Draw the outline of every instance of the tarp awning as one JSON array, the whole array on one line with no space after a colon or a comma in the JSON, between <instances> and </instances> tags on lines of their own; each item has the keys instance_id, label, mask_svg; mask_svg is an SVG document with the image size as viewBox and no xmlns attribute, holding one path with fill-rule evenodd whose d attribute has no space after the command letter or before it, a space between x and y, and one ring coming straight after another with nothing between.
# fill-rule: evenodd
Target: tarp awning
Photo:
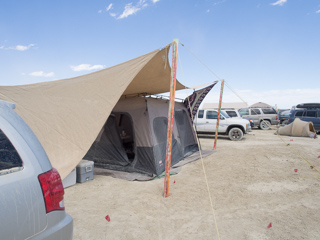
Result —
<instances>
[{"instance_id":1,"label":"tarp awning","mask_svg":"<svg viewBox=\"0 0 320 240\"><path fill-rule=\"evenodd\" d=\"M156 94L170 91L170 78L171 70L168 59L169 45L162 49L154 51L118 65L89 74L68 79L27 85L13 86L0 86L0 99L8 101L16 104L16 111L27 123L39 139L47 154L52 164L59 172L62 178L66 177L79 162L86 153L97 136L117 102L124 95L144 93ZM186 88L178 82L177 82L176 90Z\"/></svg>"}]
</instances>

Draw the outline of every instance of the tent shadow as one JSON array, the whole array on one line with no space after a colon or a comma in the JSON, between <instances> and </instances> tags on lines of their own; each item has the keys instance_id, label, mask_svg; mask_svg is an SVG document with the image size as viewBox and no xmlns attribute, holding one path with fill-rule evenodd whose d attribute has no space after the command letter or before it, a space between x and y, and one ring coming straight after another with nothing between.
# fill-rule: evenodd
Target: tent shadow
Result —
<instances>
[{"instance_id":1,"label":"tent shadow","mask_svg":"<svg viewBox=\"0 0 320 240\"><path fill-rule=\"evenodd\" d=\"M213 139L215 139L215 135L213 134L198 134L198 138L211 139L215 140ZM217 139L220 140L225 140L230 141L229 137L227 135L223 136L224 135L218 135Z\"/></svg>"}]
</instances>

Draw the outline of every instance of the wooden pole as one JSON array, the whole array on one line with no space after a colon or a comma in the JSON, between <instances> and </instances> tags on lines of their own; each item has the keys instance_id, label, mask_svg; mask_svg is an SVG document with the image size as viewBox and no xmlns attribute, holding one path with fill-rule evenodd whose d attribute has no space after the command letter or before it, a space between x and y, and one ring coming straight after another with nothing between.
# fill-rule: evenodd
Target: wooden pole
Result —
<instances>
[{"instance_id":1,"label":"wooden pole","mask_svg":"<svg viewBox=\"0 0 320 240\"><path fill-rule=\"evenodd\" d=\"M175 95L176 83L176 72L177 66L178 44L178 39L174 39L172 45L172 67L171 71L170 88L170 97L169 101L168 120L167 138L166 155L165 175L164 184L164 189L163 196L168 198L169 194L170 172L171 166L171 161L172 139L173 122L174 114Z\"/></svg>"},{"instance_id":2,"label":"wooden pole","mask_svg":"<svg viewBox=\"0 0 320 240\"><path fill-rule=\"evenodd\" d=\"M216 149L217 139L218 132L219 126L220 113L221 111L222 100L224 85L224 80L222 80L221 83L221 87L220 96L219 103L218 114L216 126L215 137L214 145L213 149L215 150Z\"/></svg>"}]
</instances>

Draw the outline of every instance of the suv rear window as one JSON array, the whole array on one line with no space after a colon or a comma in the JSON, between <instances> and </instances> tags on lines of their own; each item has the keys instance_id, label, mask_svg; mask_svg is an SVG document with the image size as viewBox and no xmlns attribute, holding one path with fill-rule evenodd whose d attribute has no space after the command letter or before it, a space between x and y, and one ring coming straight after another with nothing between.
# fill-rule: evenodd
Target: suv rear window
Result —
<instances>
[{"instance_id":1,"label":"suv rear window","mask_svg":"<svg viewBox=\"0 0 320 240\"><path fill-rule=\"evenodd\" d=\"M251 109L251 115L257 115L261 114L260 110L258 109Z\"/></svg>"},{"instance_id":2,"label":"suv rear window","mask_svg":"<svg viewBox=\"0 0 320 240\"><path fill-rule=\"evenodd\" d=\"M315 111L306 111L304 115L304 116L309 117L317 117L317 112Z\"/></svg>"},{"instance_id":3,"label":"suv rear window","mask_svg":"<svg viewBox=\"0 0 320 240\"><path fill-rule=\"evenodd\" d=\"M22 161L19 155L14 147L10 141L0 128L0 171L16 167L22 167Z\"/></svg>"},{"instance_id":4,"label":"suv rear window","mask_svg":"<svg viewBox=\"0 0 320 240\"><path fill-rule=\"evenodd\" d=\"M303 115L303 111L298 111L295 113L295 117L296 115L298 117Z\"/></svg>"},{"instance_id":5,"label":"suv rear window","mask_svg":"<svg viewBox=\"0 0 320 240\"><path fill-rule=\"evenodd\" d=\"M264 108L266 109L262 108L262 112L265 114L277 114L275 110L271 108Z\"/></svg>"}]
</instances>

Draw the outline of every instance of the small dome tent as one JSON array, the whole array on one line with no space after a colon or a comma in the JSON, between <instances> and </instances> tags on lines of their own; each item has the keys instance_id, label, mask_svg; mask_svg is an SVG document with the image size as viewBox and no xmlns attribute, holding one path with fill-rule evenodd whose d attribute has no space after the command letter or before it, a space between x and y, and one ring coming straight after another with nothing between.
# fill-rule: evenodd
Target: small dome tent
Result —
<instances>
[{"instance_id":1,"label":"small dome tent","mask_svg":"<svg viewBox=\"0 0 320 240\"><path fill-rule=\"evenodd\" d=\"M315 137L317 136L312 122L308 122L300 120L299 118L295 118L295 120L291 123L285 126L279 128L275 134L290 136L307 137L317 138Z\"/></svg>"}]
</instances>

